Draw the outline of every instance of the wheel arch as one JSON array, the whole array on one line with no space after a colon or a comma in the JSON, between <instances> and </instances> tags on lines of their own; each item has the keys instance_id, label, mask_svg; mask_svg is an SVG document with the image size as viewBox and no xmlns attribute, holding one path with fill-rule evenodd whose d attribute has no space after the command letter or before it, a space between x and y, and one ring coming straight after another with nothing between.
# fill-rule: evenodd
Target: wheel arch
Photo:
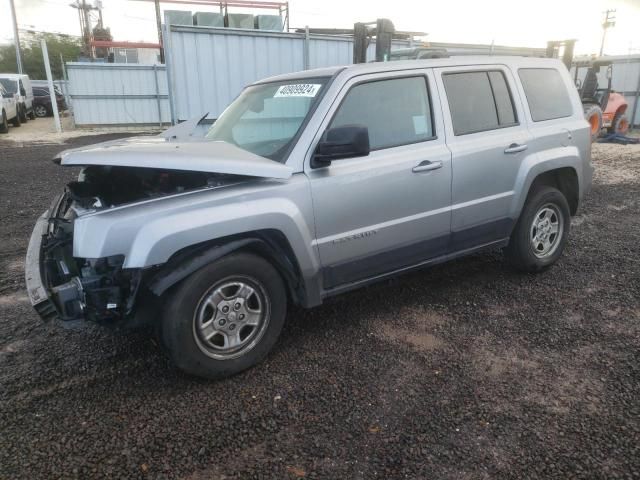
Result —
<instances>
[{"instance_id":1,"label":"wheel arch","mask_svg":"<svg viewBox=\"0 0 640 480\"><path fill-rule=\"evenodd\" d=\"M149 290L156 296L161 296L191 274L207 265L231 254L242 252L253 253L265 259L279 272L285 284L289 296L293 303L306 306L309 302L309 293L305 287L301 270L291 246L284 233L275 229L264 229L230 236L204 242L183 248L172 255L167 262L151 272L146 282Z\"/></svg>"},{"instance_id":2,"label":"wheel arch","mask_svg":"<svg viewBox=\"0 0 640 480\"><path fill-rule=\"evenodd\" d=\"M527 197L540 186L550 186L559 190L566 198L570 208L570 212L572 216L576 214L579 206L579 181L577 172L574 167L566 166L545 171L537 175L533 180L528 190Z\"/></svg>"}]
</instances>

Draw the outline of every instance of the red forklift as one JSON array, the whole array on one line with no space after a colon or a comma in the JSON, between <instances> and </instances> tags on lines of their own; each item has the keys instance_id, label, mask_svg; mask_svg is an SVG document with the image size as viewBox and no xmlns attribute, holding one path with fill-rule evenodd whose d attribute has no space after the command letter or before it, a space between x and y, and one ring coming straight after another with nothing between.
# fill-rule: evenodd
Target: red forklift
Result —
<instances>
[{"instance_id":1,"label":"red forklift","mask_svg":"<svg viewBox=\"0 0 640 480\"><path fill-rule=\"evenodd\" d=\"M596 140L606 128L607 134L615 134L626 136L630 127L630 123L626 115L628 104L623 95L612 90L612 62L605 57L573 62L573 54L575 40L566 40L562 41L552 41L547 44L547 57L558 58L562 49L562 60L570 71L574 67L574 80L582 101L585 117L591 127L592 142ZM600 86L598 74L606 67L606 86ZM584 79L581 78L584 72Z\"/></svg>"}]
</instances>

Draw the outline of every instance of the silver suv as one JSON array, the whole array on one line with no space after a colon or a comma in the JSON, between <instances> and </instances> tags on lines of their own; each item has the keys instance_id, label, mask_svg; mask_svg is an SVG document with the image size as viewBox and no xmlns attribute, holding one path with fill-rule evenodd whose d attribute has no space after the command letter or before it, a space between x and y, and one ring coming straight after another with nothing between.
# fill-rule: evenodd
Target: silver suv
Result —
<instances>
[{"instance_id":1,"label":"silver suv","mask_svg":"<svg viewBox=\"0 0 640 480\"><path fill-rule=\"evenodd\" d=\"M153 323L174 362L188 373L216 379L247 369L265 357L278 338L290 303L313 308L326 298L395 275L486 249L503 248L507 259L518 269L534 273L557 262L566 244L571 220L591 183L590 138L580 99L564 66L556 60L509 57L456 58L370 64L314 70L270 78L247 87L201 139L189 134L198 121L182 123L157 137L130 138L62 152L55 161L65 166L83 166L82 173L38 220L29 245L25 278L32 305L45 320L56 318L68 324L87 320L118 328Z\"/></svg>"}]
</instances>

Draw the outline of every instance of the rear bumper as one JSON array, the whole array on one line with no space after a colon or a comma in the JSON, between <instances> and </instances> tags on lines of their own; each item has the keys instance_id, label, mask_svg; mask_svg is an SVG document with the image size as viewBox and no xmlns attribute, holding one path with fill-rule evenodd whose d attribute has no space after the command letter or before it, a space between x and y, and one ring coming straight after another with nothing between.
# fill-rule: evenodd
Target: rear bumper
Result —
<instances>
[{"instance_id":1,"label":"rear bumper","mask_svg":"<svg viewBox=\"0 0 640 480\"><path fill-rule=\"evenodd\" d=\"M48 225L49 211L47 211L39 217L30 238L25 264L25 280L28 294L31 304L44 321L52 320L58 316L57 310L46 289L43 281L41 268L42 242L44 237L47 233Z\"/></svg>"}]
</instances>

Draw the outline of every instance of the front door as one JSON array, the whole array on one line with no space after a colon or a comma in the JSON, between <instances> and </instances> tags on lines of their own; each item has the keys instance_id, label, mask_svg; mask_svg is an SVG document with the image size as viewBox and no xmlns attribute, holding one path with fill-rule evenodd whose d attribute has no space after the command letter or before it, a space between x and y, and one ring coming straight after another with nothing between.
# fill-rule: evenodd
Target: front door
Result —
<instances>
[{"instance_id":1,"label":"front door","mask_svg":"<svg viewBox=\"0 0 640 480\"><path fill-rule=\"evenodd\" d=\"M315 140L328 128L357 124L366 126L369 132L371 152L368 156L334 161L330 166L312 169L307 162L306 172L310 179L315 214L317 246L323 269L323 285L327 290L365 280L440 256L447 252L450 229L451 177L451 156L444 139L440 105L434 105L432 72L428 70L413 70L409 72L397 72L356 77L346 84L329 112Z\"/></svg>"}]
</instances>

